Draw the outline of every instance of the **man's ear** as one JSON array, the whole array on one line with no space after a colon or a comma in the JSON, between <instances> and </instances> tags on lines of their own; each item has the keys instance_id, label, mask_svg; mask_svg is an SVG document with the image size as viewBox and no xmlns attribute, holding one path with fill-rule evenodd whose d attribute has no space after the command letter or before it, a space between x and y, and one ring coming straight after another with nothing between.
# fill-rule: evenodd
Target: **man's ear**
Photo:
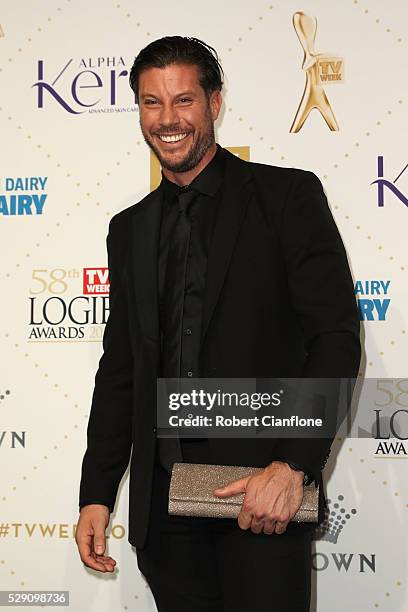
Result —
<instances>
[{"instance_id":1,"label":"man's ear","mask_svg":"<svg viewBox=\"0 0 408 612\"><path fill-rule=\"evenodd\" d=\"M222 104L222 96L221 91L217 90L213 92L212 92L210 96L210 105L211 113L213 121L215 121L218 117Z\"/></svg>"}]
</instances>

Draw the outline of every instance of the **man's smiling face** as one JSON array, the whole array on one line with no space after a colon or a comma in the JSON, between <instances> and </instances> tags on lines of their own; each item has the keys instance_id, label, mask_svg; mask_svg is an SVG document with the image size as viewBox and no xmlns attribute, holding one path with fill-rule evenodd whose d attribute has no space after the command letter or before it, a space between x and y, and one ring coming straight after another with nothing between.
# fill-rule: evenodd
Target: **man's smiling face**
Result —
<instances>
[{"instance_id":1,"label":"man's smiling face","mask_svg":"<svg viewBox=\"0 0 408 612\"><path fill-rule=\"evenodd\" d=\"M198 165L215 141L214 130L214 121L218 116L221 105L221 95L219 91L213 92L208 98L199 81L199 69L196 65L182 64L171 64L163 68L149 68L141 72L139 79L139 101L140 125L145 141L155 153L163 168L175 173L190 171Z\"/></svg>"}]
</instances>

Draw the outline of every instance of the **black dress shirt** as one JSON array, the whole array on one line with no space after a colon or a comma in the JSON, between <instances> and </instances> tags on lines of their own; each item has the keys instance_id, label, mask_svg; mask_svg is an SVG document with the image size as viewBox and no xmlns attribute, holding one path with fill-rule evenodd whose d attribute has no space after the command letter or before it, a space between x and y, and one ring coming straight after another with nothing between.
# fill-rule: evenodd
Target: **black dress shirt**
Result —
<instances>
[{"instance_id":1,"label":"black dress shirt","mask_svg":"<svg viewBox=\"0 0 408 612\"><path fill-rule=\"evenodd\" d=\"M225 163L225 154L223 149L217 144L217 150L213 158L197 177L189 184L198 194L190 206L188 213L191 225L190 242L186 268L184 299L182 307L181 364L180 372L174 373L174 377L200 377L199 359L203 297L205 283L208 252L221 195ZM182 188L162 175L161 187L164 193L161 222L158 264L159 307L161 342L163 342L164 308L164 292L167 256L169 242L172 230L177 219L177 197Z\"/></svg>"}]
</instances>

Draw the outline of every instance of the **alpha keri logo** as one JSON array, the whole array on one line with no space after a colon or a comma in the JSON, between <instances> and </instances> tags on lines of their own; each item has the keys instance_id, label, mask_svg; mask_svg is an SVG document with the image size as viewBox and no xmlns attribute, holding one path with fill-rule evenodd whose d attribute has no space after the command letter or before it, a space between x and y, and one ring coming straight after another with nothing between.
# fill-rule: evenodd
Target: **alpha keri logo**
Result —
<instances>
[{"instance_id":1,"label":"alpha keri logo","mask_svg":"<svg viewBox=\"0 0 408 612\"><path fill-rule=\"evenodd\" d=\"M378 178L371 183L371 185L376 184L377 186L377 203L378 207L383 207L385 202L385 196L386 190L395 196L406 206L408 206L408 198L396 185L397 182L408 168L408 162L398 174L394 180L390 180L384 177L384 160L383 156L377 156L377 170Z\"/></svg>"},{"instance_id":2,"label":"alpha keri logo","mask_svg":"<svg viewBox=\"0 0 408 612\"><path fill-rule=\"evenodd\" d=\"M128 79L129 72L122 56L105 56L76 59L71 58L62 65L55 66L50 59L46 61L42 59L37 61L37 81L31 86L37 89L37 109L47 109L53 104L71 114L78 115L86 112L91 113L101 113L136 112L137 108L135 105L127 106L119 106L119 99L126 100L130 94Z\"/></svg>"}]
</instances>

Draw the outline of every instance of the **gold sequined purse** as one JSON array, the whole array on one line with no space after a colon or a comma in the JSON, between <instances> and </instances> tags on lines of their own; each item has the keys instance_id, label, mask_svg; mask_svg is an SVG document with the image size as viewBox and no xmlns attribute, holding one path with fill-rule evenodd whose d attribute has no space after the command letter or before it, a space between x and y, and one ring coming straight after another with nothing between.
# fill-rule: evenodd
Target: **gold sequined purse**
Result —
<instances>
[{"instance_id":1,"label":"gold sequined purse","mask_svg":"<svg viewBox=\"0 0 408 612\"><path fill-rule=\"evenodd\" d=\"M169 491L168 513L174 515L227 518L238 518L245 494L241 493L225 498L219 498L213 495L213 490L225 486L228 482L261 472L265 468L255 467L185 463L173 463ZM318 522L318 512L319 486L313 483L304 487L304 494L302 503L292 520L298 522Z\"/></svg>"}]
</instances>

